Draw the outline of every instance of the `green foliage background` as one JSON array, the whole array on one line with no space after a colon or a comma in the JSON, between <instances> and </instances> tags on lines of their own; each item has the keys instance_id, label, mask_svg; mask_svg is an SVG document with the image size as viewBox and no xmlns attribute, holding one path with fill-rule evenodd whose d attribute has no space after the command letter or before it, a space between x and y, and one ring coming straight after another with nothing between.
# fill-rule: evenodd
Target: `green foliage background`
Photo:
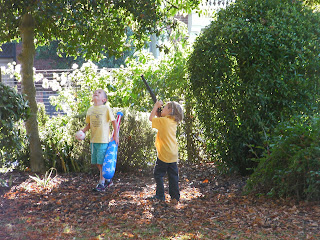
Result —
<instances>
[{"instance_id":1,"label":"green foliage background","mask_svg":"<svg viewBox=\"0 0 320 240\"><path fill-rule=\"evenodd\" d=\"M178 44L172 40L179 37L184 39L183 30L179 32L173 32L171 38L172 42L167 43L167 54L156 59L149 53L142 51L126 61L127 68L111 69L100 68L92 62L85 63L80 67L75 65L73 71L54 76L54 80L43 79L43 87L59 90L59 95L51 98L51 103L56 106L58 111L62 111L67 115L54 117L48 119L44 113L39 115L40 136L44 149L47 168L54 167L61 171L89 171L90 164L89 135L83 143L74 140L74 133L85 125L84 121L86 112L91 104L92 94L95 89L102 88L108 92L108 103L114 110L114 115L118 110L124 113L122 120L120 134L120 140L117 169L119 171L125 171L148 170L156 158L156 153L154 145L154 139L156 132L152 130L148 117L153 105L152 100L141 78L142 73L155 91L158 98L167 101L178 101L184 106L190 105L186 109L186 121L179 126L178 131L180 161L199 162L207 160L201 137L203 133L197 127L198 122L192 104L192 98L185 98L191 94L187 87L189 84L185 72L186 59L189 52L185 50L188 42L182 41Z\"/></svg>"},{"instance_id":2,"label":"green foliage background","mask_svg":"<svg viewBox=\"0 0 320 240\"><path fill-rule=\"evenodd\" d=\"M21 120L24 120L28 117L29 113L28 103L24 100L23 96L14 89L1 83L0 84L0 93L1 91L0 100L0 163L1 167L9 161L13 163L12 159L17 160L17 157L23 149L26 141L27 140L20 136L23 135L23 130L18 127Z\"/></svg>"},{"instance_id":3,"label":"green foliage background","mask_svg":"<svg viewBox=\"0 0 320 240\"><path fill-rule=\"evenodd\" d=\"M320 20L318 12L314 12L299 1L261 0L239 0L226 9L219 12L216 20L211 23L197 40L188 63L193 93L197 100L199 117L205 128L206 139L211 156L221 160L220 165L225 166L232 171L238 171L242 174L248 174L248 170L256 166L256 162L251 159L260 157L263 151L263 144L266 134L272 131L280 121L284 121L299 113L311 113L318 110L320 61L319 57L320 49Z\"/></svg>"}]
</instances>

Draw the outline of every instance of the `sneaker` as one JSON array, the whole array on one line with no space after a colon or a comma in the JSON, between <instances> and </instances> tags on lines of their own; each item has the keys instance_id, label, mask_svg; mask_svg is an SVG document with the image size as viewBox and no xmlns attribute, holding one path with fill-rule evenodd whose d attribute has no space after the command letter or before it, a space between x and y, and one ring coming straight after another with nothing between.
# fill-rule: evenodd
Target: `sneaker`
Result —
<instances>
[{"instance_id":1,"label":"sneaker","mask_svg":"<svg viewBox=\"0 0 320 240\"><path fill-rule=\"evenodd\" d=\"M108 188L114 185L112 180L110 178L110 180L105 182L104 187L107 188Z\"/></svg>"},{"instance_id":2,"label":"sneaker","mask_svg":"<svg viewBox=\"0 0 320 240\"><path fill-rule=\"evenodd\" d=\"M94 187L94 191L101 192L105 190L105 186L104 185L99 183L99 185L98 183L95 189Z\"/></svg>"},{"instance_id":3,"label":"sneaker","mask_svg":"<svg viewBox=\"0 0 320 240\"><path fill-rule=\"evenodd\" d=\"M162 198L156 195L153 196L148 199L152 200L165 201L165 198L164 197Z\"/></svg>"},{"instance_id":4,"label":"sneaker","mask_svg":"<svg viewBox=\"0 0 320 240\"><path fill-rule=\"evenodd\" d=\"M156 195L154 195L154 196L147 198L153 202L151 203L155 205L154 206L168 207L168 205L165 200L165 197L161 198Z\"/></svg>"},{"instance_id":5,"label":"sneaker","mask_svg":"<svg viewBox=\"0 0 320 240\"><path fill-rule=\"evenodd\" d=\"M170 204L171 205L175 206L179 204L179 200L175 199L171 199Z\"/></svg>"}]
</instances>

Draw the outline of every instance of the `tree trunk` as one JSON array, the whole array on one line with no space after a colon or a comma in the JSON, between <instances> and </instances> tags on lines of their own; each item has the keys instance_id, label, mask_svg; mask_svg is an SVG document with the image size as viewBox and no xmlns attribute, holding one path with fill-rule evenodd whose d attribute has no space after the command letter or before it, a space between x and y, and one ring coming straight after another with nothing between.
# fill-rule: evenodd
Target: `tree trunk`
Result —
<instances>
[{"instance_id":1,"label":"tree trunk","mask_svg":"<svg viewBox=\"0 0 320 240\"><path fill-rule=\"evenodd\" d=\"M185 113L185 129L187 144L187 151L188 163L197 163L199 159L198 159L194 142L193 137L193 130L192 132L193 126L193 119L191 118L192 114L191 109L191 104L187 99L189 98L186 98Z\"/></svg>"},{"instance_id":2,"label":"tree trunk","mask_svg":"<svg viewBox=\"0 0 320 240\"><path fill-rule=\"evenodd\" d=\"M30 147L30 163L31 171L36 172L45 172L45 167L39 135L38 129L37 112L38 110L36 100L36 91L33 78L33 70L35 50L34 39L34 35L35 23L33 17L29 14L25 14L22 18L20 29L22 40L22 49L21 54L19 54L18 58L21 63L22 89L22 93L25 94L26 101L28 100L31 112L30 116L25 123L27 135L29 139Z\"/></svg>"}]
</instances>

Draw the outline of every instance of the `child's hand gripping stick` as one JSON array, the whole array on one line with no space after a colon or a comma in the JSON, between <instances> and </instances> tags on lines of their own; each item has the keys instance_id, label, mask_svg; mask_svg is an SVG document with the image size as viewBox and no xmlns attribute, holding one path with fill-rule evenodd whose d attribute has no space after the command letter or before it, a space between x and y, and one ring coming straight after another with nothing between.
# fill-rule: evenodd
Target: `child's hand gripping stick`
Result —
<instances>
[{"instance_id":1,"label":"child's hand gripping stick","mask_svg":"<svg viewBox=\"0 0 320 240\"><path fill-rule=\"evenodd\" d=\"M104 161L102 169L102 173L104 178L107 179L112 179L112 178L114 175L116 167L117 156L118 146L115 141L116 140L111 140L113 141L109 142ZM119 134L121 118L123 115L123 113L122 112L118 112L116 122L118 134L119 137Z\"/></svg>"}]
</instances>

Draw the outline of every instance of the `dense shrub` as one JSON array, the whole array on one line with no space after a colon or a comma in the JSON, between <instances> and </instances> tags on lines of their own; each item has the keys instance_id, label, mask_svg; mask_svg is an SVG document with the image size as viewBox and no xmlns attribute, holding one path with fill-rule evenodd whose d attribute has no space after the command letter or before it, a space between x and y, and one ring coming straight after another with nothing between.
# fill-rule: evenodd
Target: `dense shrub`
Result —
<instances>
[{"instance_id":1,"label":"dense shrub","mask_svg":"<svg viewBox=\"0 0 320 240\"><path fill-rule=\"evenodd\" d=\"M0 147L0 164L11 163L18 160L17 156L24 147L23 135L25 136L18 127L18 121L27 119L29 112L29 108L26 102L21 94L20 94L14 89L1 83L0 84Z\"/></svg>"},{"instance_id":2,"label":"dense shrub","mask_svg":"<svg viewBox=\"0 0 320 240\"><path fill-rule=\"evenodd\" d=\"M302 5L301 1L263 0L239 0L226 9L219 12L216 20L211 23L197 40L188 63L193 92L197 100L199 117L204 126L209 150L212 156L217 156L229 170L237 170L244 174L248 173L247 169L256 166L252 158L256 154L261 156L262 152L259 147L263 144L265 134L272 130L278 123L300 112L309 113L316 109L315 103L319 96L320 46L320 21L319 14Z\"/></svg>"},{"instance_id":3,"label":"dense shrub","mask_svg":"<svg viewBox=\"0 0 320 240\"><path fill-rule=\"evenodd\" d=\"M74 117L63 115L49 118L48 119L43 106L40 110L38 115L40 140L44 150L44 156L47 169L54 167L60 172L67 172L88 171L90 162L89 135L82 143L74 139L74 133L85 126L84 118Z\"/></svg>"},{"instance_id":4,"label":"dense shrub","mask_svg":"<svg viewBox=\"0 0 320 240\"><path fill-rule=\"evenodd\" d=\"M144 170L148 170L150 166L152 166L156 159L156 150L154 144L155 135L155 131L151 127L151 123L149 120L149 115L146 113L138 112L131 109L126 109L122 111L124 115L121 122L119 144L118 153L117 170L127 172L131 171Z\"/></svg>"},{"instance_id":5,"label":"dense shrub","mask_svg":"<svg viewBox=\"0 0 320 240\"><path fill-rule=\"evenodd\" d=\"M248 191L266 194L277 197L293 197L297 199L320 200L320 116L310 117L298 116L289 121L281 123L276 129L274 133L266 144L269 148L264 152L264 157L260 158L258 166L250 177L246 187Z\"/></svg>"}]
</instances>

